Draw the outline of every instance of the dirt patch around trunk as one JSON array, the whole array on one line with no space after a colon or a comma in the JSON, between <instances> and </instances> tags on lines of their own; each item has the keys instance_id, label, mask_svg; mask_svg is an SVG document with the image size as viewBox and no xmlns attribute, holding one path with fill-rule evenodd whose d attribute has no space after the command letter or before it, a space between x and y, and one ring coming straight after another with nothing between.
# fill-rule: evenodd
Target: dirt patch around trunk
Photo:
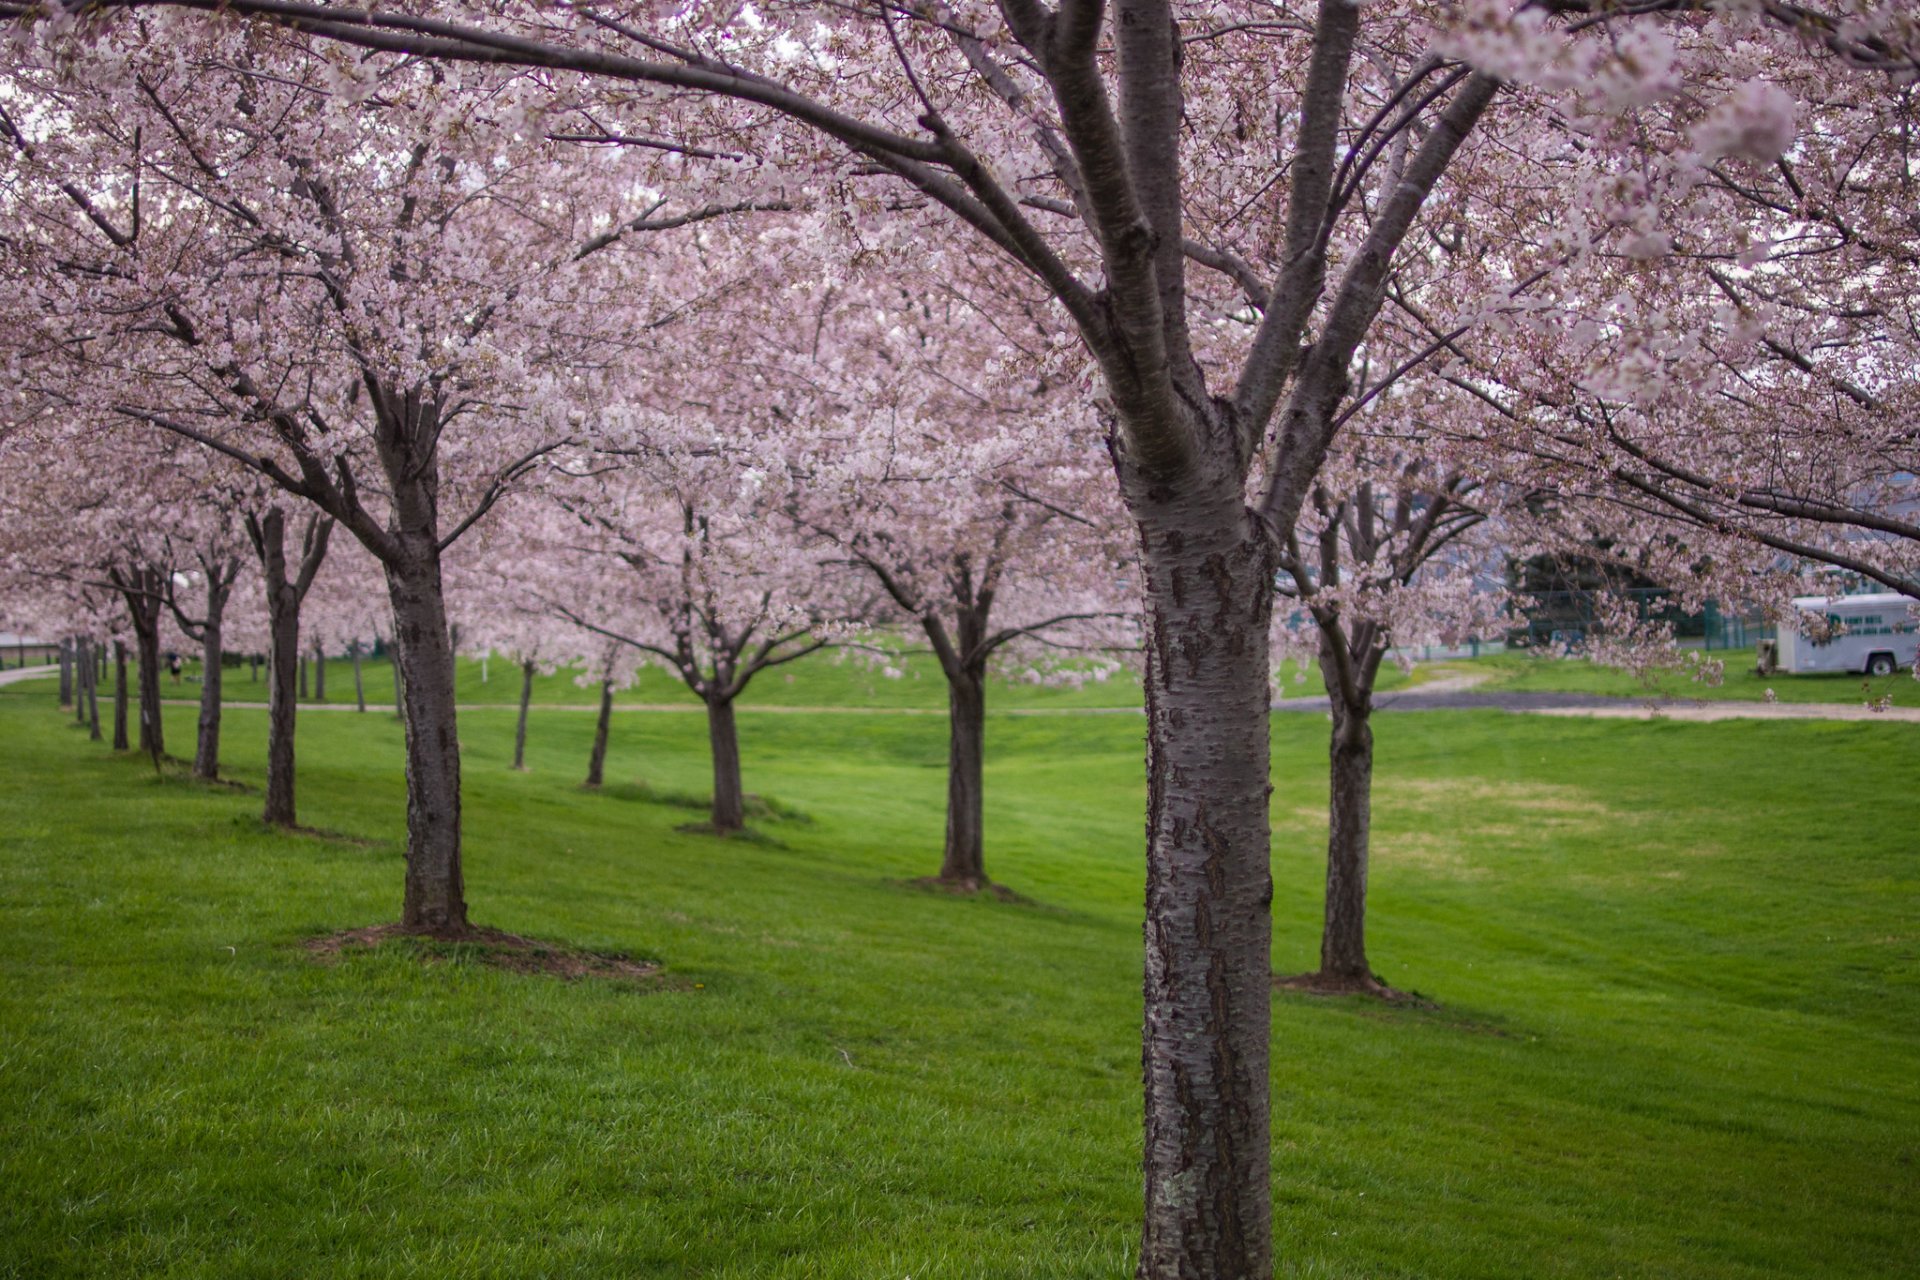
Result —
<instances>
[{"instance_id":1,"label":"dirt patch around trunk","mask_svg":"<svg viewBox=\"0 0 1920 1280\"><path fill-rule=\"evenodd\" d=\"M309 939L302 945L320 962L336 962L342 955L397 944L415 952L422 963L477 963L518 973L550 975L568 981L591 978L643 984L650 987L664 986L661 965L619 954L593 952L557 943L531 939L494 929L474 927L457 930L413 929L396 923L348 930Z\"/></svg>"},{"instance_id":2,"label":"dirt patch around trunk","mask_svg":"<svg viewBox=\"0 0 1920 1280\"><path fill-rule=\"evenodd\" d=\"M1364 996L1386 1003L1422 1008L1436 1007L1415 993L1401 991L1387 985L1374 976L1352 977L1329 975L1317 971L1283 977L1277 975L1272 979L1273 989L1317 996Z\"/></svg>"}]
</instances>

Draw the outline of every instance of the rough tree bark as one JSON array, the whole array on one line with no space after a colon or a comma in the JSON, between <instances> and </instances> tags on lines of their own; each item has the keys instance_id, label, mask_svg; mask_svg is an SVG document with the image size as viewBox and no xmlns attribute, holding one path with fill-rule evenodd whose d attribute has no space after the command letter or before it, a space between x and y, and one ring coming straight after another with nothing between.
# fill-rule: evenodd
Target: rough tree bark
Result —
<instances>
[{"instance_id":1,"label":"rough tree bark","mask_svg":"<svg viewBox=\"0 0 1920 1280\"><path fill-rule=\"evenodd\" d=\"M290 567L286 545L286 515L277 504L260 516L248 514L246 525L261 565L268 610L269 651L267 665L269 696L268 775L262 821L274 826L291 828L297 823L295 744L297 701L296 673L299 663L299 617L302 604L325 557L334 522L331 518L315 515L306 516L298 564Z\"/></svg>"},{"instance_id":2,"label":"rough tree bark","mask_svg":"<svg viewBox=\"0 0 1920 1280\"><path fill-rule=\"evenodd\" d=\"M73 701L73 641L69 639L61 639L58 646L59 682L58 703L63 708L70 706Z\"/></svg>"},{"instance_id":3,"label":"rough tree bark","mask_svg":"<svg viewBox=\"0 0 1920 1280\"><path fill-rule=\"evenodd\" d=\"M603 784L605 759L607 754L613 698L612 680L602 680L595 734L590 755L589 768L584 785L589 788L598 788Z\"/></svg>"},{"instance_id":4,"label":"rough tree bark","mask_svg":"<svg viewBox=\"0 0 1920 1280\"><path fill-rule=\"evenodd\" d=\"M405 719L405 702L403 685L404 677L398 651L397 637L389 646L390 671L393 685L394 706L396 718Z\"/></svg>"},{"instance_id":5,"label":"rough tree bark","mask_svg":"<svg viewBox=\"0 0 1920 1280\"><path fill-rule=\"evenodd\" d=\"M89 664L85 692L88 708L89 739L96 742L103 740L99 712L98 690L100 667L99 659L104 655L104 646L96 644L94 647L96 660Z\"/></svg>"},{"instance_id":6,"label":"rough tree bark","mask_svg":"<svg viewBox=\"0 0 1920 1280\"><path fill-rule=\"evenodd\" d=\"M115 566L109 569L109 577L119 591L128 610L135 638L139 686L138 726L140 749L149 755L157 769L165 753L161 709L159 628L168 580L167 574L147 564L128 567Z\"/></svg>"},{"instance_id":7,"label":"rough tree bark","mask_svg":"<svg viewBox=\"0 0 1920 1280\"><path fill-rule=\"evenodd\" d=\"M1332 709L1333 727L1329 743L1329 836L1323 931L1319 973L1314 984L1323 989L1384 993L1388 989L1372 972L1366 954L1365 927L1370 848L1371 785L1373 765L1373 740L1370 723L1372 693L1380 661L1378 650L1358 665L1352 695L1342 693L1341 683L1329 668L1334 659L1323 650L1322 661Z\"/></svg>"},{"instance_id":8,"label":"rough tree bark","mask_svg":"<svg viewBox=\"0 0 1920 1280\"><path fill-rule=\"evenodd\" d=\"M205 590L203 615L198 620L187 615L169 588L168 604L181 630L190 638L198 640L202 648L202 688L199 705L193 774L209 782L218 778L224 662L223 619L240 566L237 556L211 557L202 554L200 560Z\"/></svg>"},{"instance_id":9,"label":"rough tree bark","mask_svg":"<svg viewBox=\"0 0 1920 1280\"><path fill-rule=\"evenodd\" d=\"M513 768L518 771L525 771L524 758L529 710L535 672L535 663L530 659L521 664L523 678L516 729ZM603 695L603 708L610 708L610 701Z\"/></svg>"},{"instance_id":10,"label":"rough tree bark","mask_svg":"<svg viewBox=\"0 0 1920 1280\"><path fill-rule=\"evenodd\" d=\"M115 677L112 748L116 751L125 751L129 749L128 721L128 689L126 648L124 641L117 639L113 642Z\"/></svg>"},{"instance_id":11,"label":"rough tree bark","mask_svg":"<svg viewBox=\"0 0 1920 1280\"><path fill-rule=\"evenodd\" d=\"M83 636L74 641L75 648L73 703L76 724L84 725L86 721L86 692L92 666L92 656L90 642Z\"/></svg>"},{"instance_id":12,"label":"rough tree bark","mask_svg":"<svg viewBox=\"0 0 1920 1280\"><path fill-rule=\"evenodd\" d=\"M1269 1084L1270 944L1268 633L1275 571L1271 545L1247 514L1235 479L1132 495L1141 534L1147 598L1148 834L1144 1041L1146 1206L1141 1275L1156 1277L1270 1277Z\"/></svg>"},{"instance_id":13,"label":"rough tree bark","mask_svg":"<svg viewBox=\"0 0 1920 1280\"><path fill-rule=\"evenodd\" d=\"M274 573L269 569L269 610L267 675L269 712L268 727L268 774L263 819L267 824L291 828L296 825L296 731L298 695L296 679L299 615L299 600L284 575L277 586L271 584Z\"/></svg>"},{"instance_id":14,"label":"rough tree bark","mask_svg":"<svg viewBox=\"0 0 1920 1280\"><path fill-rule=\"evenodd\" d=\"M739 832L745 825L744 792L739 741L733 697L724 695L709 694L705 699L712 761L713 793L709 822L716 833Z\"/></svg>"},{"instance_id":15,"label":"rough tree bark","mask_svg":"<svg viewBox=\"0 0 1920 1280\"><path fill-rule=\"evenodd\" d=\"M948 674L949 706L949 762L946 834L940 880L971 890L985 888L989 883L984 865L983 814L983 780L985 696L985 674L983 662L978 669Z\"/></svg>"},{"instance_id":16,"label":"rough tree bark","mask_svg":"<svg viewBox=\"0 0 1920 1280\"><path fill-rule=\"evenodd\" d=\"M411 486L396 494L392 554L384 562L396 629L396 669L400 672L406 747L408 848L402 923L407 928L447 932L463 932L468 926L461 853L461 769L455 697L455 658L446 616L438 537L433 520L433 491Z\"/></svg>"}]
</instances>

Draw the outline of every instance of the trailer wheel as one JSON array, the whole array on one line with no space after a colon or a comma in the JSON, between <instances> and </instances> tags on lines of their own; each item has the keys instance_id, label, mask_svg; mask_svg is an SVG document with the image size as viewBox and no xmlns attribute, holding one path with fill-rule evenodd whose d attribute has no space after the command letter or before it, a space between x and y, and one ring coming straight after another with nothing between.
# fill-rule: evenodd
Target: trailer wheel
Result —
<instances>
[{"instance_id":1,"label":"trailer wheel","mask_svg":"<svg viewBox=\"0 0 1920 1280\"><path fill-rule=\"evenodd\" d=\"M1867 674L1877 677L1883 677L1892 675L1896 669L1894 654L1882 652L1870 656L1867 663Z\"/></svg>"}]
</instances>

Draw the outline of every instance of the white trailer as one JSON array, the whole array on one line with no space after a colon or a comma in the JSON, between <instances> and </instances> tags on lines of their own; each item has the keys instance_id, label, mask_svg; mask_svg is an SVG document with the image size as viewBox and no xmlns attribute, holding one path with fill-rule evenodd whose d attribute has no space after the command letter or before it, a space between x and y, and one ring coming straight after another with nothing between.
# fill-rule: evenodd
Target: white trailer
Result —
<instances>
[{"instance_id":1,"label":"white trailer","mask_svg":"<svg viewBox=\"0 0 1920 1280\"><path fill-rule=\"evenodd\" d=\"M1818 634L1825 629L1829 637L1821 641L1783 624L1778 630L1779 666L1783 673L1845 672L1878 676L1892 675L1898 668L1912 668L1920 654L1920 631L1916 631L1912 598L1896 593L1831 597L1817 596L1794 598L1794 607L1825 620L1812 629Z\"/></svg>"}]
</instances>

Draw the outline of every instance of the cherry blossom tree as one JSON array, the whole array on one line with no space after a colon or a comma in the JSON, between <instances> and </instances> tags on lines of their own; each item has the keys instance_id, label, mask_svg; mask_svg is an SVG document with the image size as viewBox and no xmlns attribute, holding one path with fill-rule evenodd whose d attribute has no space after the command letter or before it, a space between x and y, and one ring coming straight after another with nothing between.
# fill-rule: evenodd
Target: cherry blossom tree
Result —
<instances>
[{"instance_id":1,"label":"cherry blossom tree","mask_svg":"<svg viewBox=\"0 0 1920 1280\"><path fill-rule=\"evenodd\" d=\"M1330 706L1328 849L1319 969L1288 980L1288 985L1318 991L1395 995L1372 971L1365 948L1373 781L1372 699L1382 665L1394 647L1436 638L1450 644L1484 632L1501 613L1505 598L1484 570L1497 553L1480 538L1507 499L1462 455L1426 445L1419 428L1395 430L1384 420L1413 412L1403 398L1348 437L1323 470L1286 545L1275 628L1277 673L1297 654L1316 662ZM1502 540L1517 536L1509 521Z\"/></svg>"},{"instance_id":2,"label":"cherry blossom tree","mask_svg":"<svg viewBox=\"0 0 1920 1280\"><path fill-rule=\"evenodd\" d=\"M788 519L877 587L899 618L923 634L947 683L949 698L948 796L940 884L971 892L987 888L983 815L986 694L990 669L1067 678L1104 677L1117 666L1115 654L1139 648L1131 607L1138 583L1107 476L1111 462L1074 386L1055 366L1068 337L1040 323L1045 307L1006 269L981 269L934 292L915 294L869 261L858 271L806 276L751 300L767 312L758 327L730 312L730 337L759 332L755 380L777 383L781 429L764 433L786 488L780 502ZM782 319L796 313L812 317L804 328Z\"/></svg>"},{"instance_id":3,"label":"cherry blossom tree","mask_svg":"<svg viewBox=\"0 0 1920 1280\"><path fill-rule=\"evenodd\" d=\"M593 557L618 571L596 605L550 591L543 594L548 609L594 635L629 646L648 663L674 674L706 708L714 788L708 825L717 834L737 833L745 824L745 800L735 702L758 674L824 648L838 631L867 617L871 596L847 587L849 576L824 563L816 550L784 532L772 516L758 473L742 470L716 437L708 448L674 454L650 454L645 467L600 468L570 482L552 481L554 500L567 517L548 538L549 549Z\"/></svg>"}]
</instances>

